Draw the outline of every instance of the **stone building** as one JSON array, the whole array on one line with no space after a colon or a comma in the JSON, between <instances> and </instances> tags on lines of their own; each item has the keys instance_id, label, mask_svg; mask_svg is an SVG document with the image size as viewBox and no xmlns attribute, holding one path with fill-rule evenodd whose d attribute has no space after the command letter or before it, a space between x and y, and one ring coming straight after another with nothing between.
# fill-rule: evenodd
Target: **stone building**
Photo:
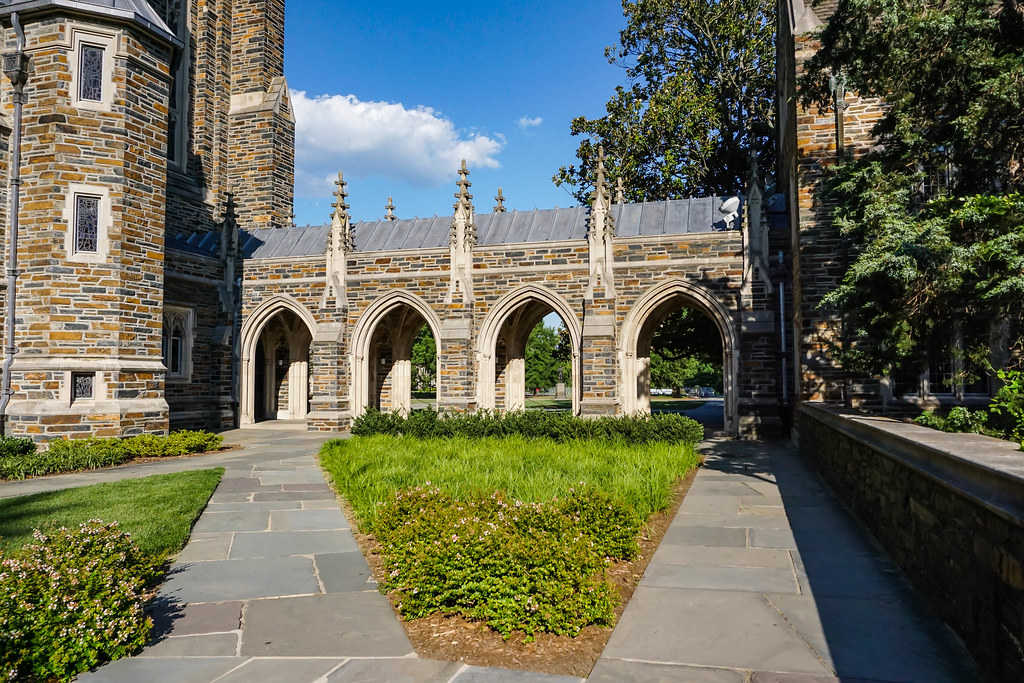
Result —
<instances>
[{"instance_id":1,"label":"stone building","mask_svg":"<svg viewBox=\"0 0 1024 683\"><path fill-rule=\"evenodd\" d=\"M232 293L216 286L231 269L224 259L209 259L198 265L165 247L177 235L216 229L223 222L224 198L232 187L237 214L251 226L282 227L290 224L294 126L283 75L283 1L249 0L13 0L0 3L5 53L18 48L12 16L20 18L29 65L21 138L21 192L16 357L11 370L10 431L45 438L79 434L121 434L165 431L171 421L192 421L218 427L231 424L231 330L234 324ZM6 200L11 193L12 87L5 77L0 90L3 107L0 188ZM8 202L4 201L0 216L5 242L9 236ZM186 348L186 339L202 345Z\"/></svg>"},{"instance_id":2,"label":"stone building","mask_svg":"<svg viewBox=\"0 0 1024 683\"><path fill-rule=\"evenodd\" d=\"M779 150L777 193L766 196L754 161L745 196L626 204L602 177L588 207L507 213L500 192L492 213L477 213L466 168L459 169L452 215L399 221L390 202L383 220L352 225L341 176L330 225L291 226L294 122L283 72L284 0L0 0L4 52L18 50L17 14L30 62L21 131L20 240L8 432L38 439L159 432L178 427L224 428L272 419L304 422L309 429L344 430L365 407L410 410L412 338L426 324L437 342L438 407L449 411L523 408L525 339L539 319L556 312L569 332L572 348L571 405L579 415L626 414L650 410L650 344L660 320L684 306L712 319L723 349L726 432L745 436L786 430L793 400L877 401L886 394L878 382L850 380L824 353L839 325L817 302L839 281L846 264L844 246L818 196L824 166L835 161L837 140L857 154L867 149L882 103L844 95L840 139L835 113L804 110L792 98L803 62L817 49L810 32L827 20L837 3L785 0L779 11ZM0 82L0 232L10 242L14 130L12 82Z\"/></svg>"}]
</instances>

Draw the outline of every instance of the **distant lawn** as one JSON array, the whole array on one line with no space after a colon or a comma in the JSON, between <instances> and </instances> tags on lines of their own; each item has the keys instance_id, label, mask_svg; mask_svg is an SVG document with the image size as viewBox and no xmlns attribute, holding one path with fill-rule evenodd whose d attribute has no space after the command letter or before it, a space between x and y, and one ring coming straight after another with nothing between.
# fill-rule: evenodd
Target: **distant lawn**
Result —
<instances>
[{"instance_id":1,"label":"distant lawn","mask_svg":"<svg viewBox=\"0 0 1024 683\"><path fill-rule=\"evenodd\" d=\"M652 397L651 407L654 412L663 411L671 411L675 412L692 410L707 404L707 400L690 398ZM570 410L572 403L571 399L556 399L551 397L539 396L537 397L526 397L525 402L525 409Z\"/></svg>"},{"instance_id":2,"label":"distant lawn","mask_svg":"<svg viewBox=\"0 0 1024 683\"><path fill-rule=\"evenodd\" d=\"M377 503L392 499L398 490L430 484L461 500L502 491L515 500L542 502L564 496L583 483L623 499L643 518L668 506L674 482L698 465L699 457L692 446L657 443L641 446L595 441L559 443L546 439L502 438L464 438L419 440L413 437L372 436L327 442L321 450L320 459L341 494L349 500L361 522L375 520Z\"/></svg>"},{"instance_id":3,"label":"distant lawn","mask_svg":"<svg viewBox=\"0 0 1024 683\"><path fill-rule=\"evenodd\" d=\"M33 529L45 530L63 526L71 527L92 519L100 519L107 523L117 521L120 528L128 533L144 553L151 555L176 552L184 546L194 522L202 511L224 473L224 468L165 474L11 498L0 499L0 555L5 556L15 552L32 539Z\"/></svg>"}]
</instances>

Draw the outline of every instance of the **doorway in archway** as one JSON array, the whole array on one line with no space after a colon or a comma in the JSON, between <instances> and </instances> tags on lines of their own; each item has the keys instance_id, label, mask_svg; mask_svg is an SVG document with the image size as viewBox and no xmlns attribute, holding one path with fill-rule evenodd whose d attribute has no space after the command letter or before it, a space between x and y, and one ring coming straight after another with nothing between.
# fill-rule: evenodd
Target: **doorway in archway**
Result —
<instances>
[{"instance_id":1,"label":"doorway in archway","mask_svg":"<svg viewBox=\"0 0 1024 683\"><path fill-rule=\"evenodd\" d=\"M253 417L255 421L278 420L300 420L305 418L309 410L309 382L308 369L310 348L312 337L305 323L292 311L284 309L268 320L259 334L256 346L253 370Z\"/></svg>"},{"instance_id":2,"label":"doorway in archway","mask_svg":"<svg viewBox=\"0 0 1024 683\"><path fill-rule=\"evenodd\" d=\"M528 299L510 312L501 325L494 343L494 407L508 411L531 409L574 411L576 402L574 398L573 343L566 323L550 304L538 299Z\"/></svg>"},{"instance_id":3,"label":"doorway in archway","mask_svg":"<svg viewBox=\"0 0 1024 683\"><path fill-rule=\"evenodd\" d=\"M366 358L367 385L368 392L365 405L384 411L408 413L415 409L432 408L436 400L436 343L430 327L424 317L411 306L400 304L381 317L370 335L369 352Z\"/></svg>"}]
</instances>

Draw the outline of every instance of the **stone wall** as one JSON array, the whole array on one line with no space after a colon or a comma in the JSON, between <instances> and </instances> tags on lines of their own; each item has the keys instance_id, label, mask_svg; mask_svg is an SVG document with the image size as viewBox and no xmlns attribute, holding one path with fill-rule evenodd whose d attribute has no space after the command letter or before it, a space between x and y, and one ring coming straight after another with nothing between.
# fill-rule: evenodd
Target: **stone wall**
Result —
<instances>
[{"instance_id":1,"label":"stone wall","mask_svg":"<svg viewBox=\"0 0 1024 683\"><path fill-rule=\"evenodd\" d=\"M949 434L884 418L844 414L827 406L803 403L799 410L799 448L866 526L943 619L960 635L980 665L1000 681L1024 681L1024 455L1015 444L977 435Z\"/></svg>"}]
</instances>

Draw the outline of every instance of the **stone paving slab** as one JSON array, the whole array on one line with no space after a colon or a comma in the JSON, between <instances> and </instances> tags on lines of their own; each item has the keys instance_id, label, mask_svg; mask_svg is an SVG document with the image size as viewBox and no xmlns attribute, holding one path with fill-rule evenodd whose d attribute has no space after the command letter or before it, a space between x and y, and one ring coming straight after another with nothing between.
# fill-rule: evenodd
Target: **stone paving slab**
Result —
<instances>
[{"instance_id":1,"label":"stone paving slab","mask_svg":"<svg viewBox=\"0 0 1024 683\"><path fill-rule=\"evenodd\" d=\"M302 509L303 501L265 501L221 502L218 495L208 503L205 511L210 512L260 511L285 510L295 510Z\"/></svg>"},{"instance_id":2,"label":"stone paving slab","mask_svg":"<svg viewBox=\"0 0 1024 683\"><path fill-rule=\"evenodd\" d=\"M217 683L301 683L318 681L345 662L341 659L290 658L286 659L262 658L251 658L226 675L217 679Z\"/></svg>"},{"instance_id":3,"label":"stone paving slab","mask_svg":"<svg viewBox=\"0 0 1024 683\"><path fill-rule=\"evenodd\" d=\"M413 654L412 646L384 596L375 592L352 592L302 597L252 601L245 608L241 654L256 656L280 656L394 657Z\"/></svg>"},{"instance_id":4,"label":"stone paving slab","mask_svg":"<svg viewBox=\"0 0 1024 683\"><path fill-rule=\"evenodd\" d=\"M758 529L789 529L789 519L784 515L771 515L715 514L691 513L689 514L679 514L673 522L673 526L701 526Z\"/></svg>"},{"instance_id":5,"label":"stone paving slab","mask_svg":"<svg viewBox=\"0 0 1024 683\"><path fill-rule=\"evenodd\" d=\"M166 603L161 604L159 599L152 609L154 622L153 634L155 638L160 639L168 635L178 636L236 631L240 628L241 620L242 601L214 603L200 603L180 607Z\"/></svg>"},{"instance_id":6,"label":"stone paving slab","mask_svg":"<svg viewBox=\"0 0 1024 683\"><path fill-rule=\"evenodd\" d=\"M697 495L688 493L681 504L677 514L699 513L708 514L735 514L739 511L740 496L714 495Z\"/></svg>"},{"instance_id":7,"label":"stone paving slab","mask_svg":"<svg viewBox=\"0 0 1024 683\"><path fill-rule=\"evenodd\" d=\"M106 665L93 672L82 673L75 680L86 683L210 683L235 668L242 660L235 657L195 657L161 658L134 657L116 661Z\"/></svg>"},{"instance_id":8,"label":"stone paving slab","mask_svg":"<svg viewBox=\"0 0 1024 683\"><path fill-rule=\"evenodd\" d=\"M663 541L657 550L652 560L652 564L670 564L703 565L730 567L748 567L789 568L794 565L790 552L782 549L768 549L682 545L674 544L667 544Z\"/></svg>"},{"instance_id":9,"label":"stone paving slab","mask_svg":"<svg viewBox=\"0 0 1024 683\"><path fill-rule=\"evenodd\" d=\"M234 538L230 551L229 559L253 559L294 555L312 555L316 553L338 553L358 550L358 546L350 533L337 530L323 531L290 531L248 532L234 534Z\"/></svg>"},{"instance_id":10,"label":"stone paving slab","mask_svg":"<svg viewBox=\"0 0 1024 683\"><path fill-rule=\"evenodd\" d=\"M377 586L376 581L372 580L370 569L362 553L358 549L354 551L329 554L318 554L314 556L314 560L319 578L326 593L350 592L354 591L375 590Z\"/></svg>"},{"instance_id":11,"label":"stone paving slab","mask_svg":"<svg viewBox=\"0 0 1024 683\"><path fill-rule=\"evenodd\" d=\"M799 593L799 585L791 567L780 568L661 564L652 562L643 577L644 585L654 587L729 590L780 593Z\"/></svg>"},{"instance_id":12,"label":"stone paving slab","mask_svg":"<svg viewBox=\"0 0 1024 683\"><path fill-rule=\"evenodd\" d=\"M176 566L160 591L160 595L182 604L313 594L319 592L319 586L314 574L312 559L307 557L280 557L251 560L229 560L191 563Z\"/></svg>"},{"instance_id":13,"label":"stone paving slab","mask_svg":"<svg viewBox=\"0 0 1024 683\"><path fill-rule=\"evenodd\" d=\"M597 663L586 680L591 683L746 683L746 677L742 672L726 669L629 661L602 658Z\"/></svg>"},{"instance_id":14,"label":"stone paving slab","mask_svg":"<svg viewBox=\"0 0 1024 683\"><path fill-rule=\"evenodd\" d=\"M697 590L649 587L642 581L612 634L602 656L608 658L738 669L821 674L832 673L764 597L758 593L721 590Z\"/></svg>"},{"instance_id":15,"label":"stone paving slab","mask_svg":"<svg viewBox=\"0 0 1024 683\"><path fill-rule=\"evenodd\" d=\"M744 548L748 546L748 530L744 528L735 528L700 526L677 526L673 524L666 533L662 542L667 542L674 545L680 545L684 544L691 545L725 547L735 547Z\"/></svg>"},{"instance_id":16,"label":"stone paving slab","mask_svg":"<svg viewBox=\"0 0 1024 683\"><path fill-rule=\"evenodd\" d=\"M270 516L270 527L275 531L329 530L334 529L348 529L349 525L347 519L336 504L333 509L309 510L293 510L271 511Z\"/></svg>"},{"instance_id":17,"label":"stone paving slab","mask_svg":"<svg viewBox=\"0 0 1024 683\"><path fill-rule=\"evenodd\" d=\"M234 535L229 532L216 533L194 534L185 548L180 552L176 561L180 563L186 563L227 559Z\"/></svg>"},{"instance_id":18,"label":"stone paving slab","mask_svg":"<svg viewBox=\"0 0 1024 683\"><path fill-rule=\"evenodd\" d=\"M446 662L413 658L401 659L353 659L348 661L326 678L329 683L448 683L464 665L457 662Z\"/></svg>"},{"instance_id":19,"label":"stone paving slab","mask_svg":"<svg viewBox=\"0 0 1024 683\"><path fill-rule=\"evenodd\" d=\"M771 602L833 669L844 676L887 681L917 680L938 683L954 683L974 680L973 668L964 661L960 648L951 633L925 613L912 607L913 599L909 594L902 601L897 594L892 601L873 599L819 597L812 598L781 595L769 595Z\"/></svg>"},{"instance_id":20,"label":"stone paving slab","mask_svg":"<svg viewBox=\"0 0 1024 683\"><path fill-rule=\"evenodd\" d=\"M240 633L209 633L192 635L167 637L149 645L138 657L226 657L238 655Z\"/></svg>"},{"instance_id":21,"label":"stone paving slab","mask_svg":"<svg viewBox=\"0 0 1024 683\"><path fill-rule=\"evenodd\" d=\"M585 679L536 672L487 667L466 666L452 681L452 683L579 683Z\"/></svg>"},{"instance_id":22,"label":"stone paving slab","mask_svg":"<svg viewBox=\"0 0 1024 683\"><path fill-rule=\"evenodd\" d=\"M252 500L257 502L272 501L296 501L325 500L336 501L336 495L331 491L280 491L278 492L257 492L252 494Z\"/></svg>"},{"instance_id":23,"label":"stone paving slab","mask_svg":"<svg viewBox=\"0 0 1024 683\"><path fill-rule=\"evenodd\" d=\"M270 529L271 517L271 511L255 510L242 510L244 511L204 512L193 528L193 533L233 532L242 531L266 531Z\"/></svg>"}]
</instances>

